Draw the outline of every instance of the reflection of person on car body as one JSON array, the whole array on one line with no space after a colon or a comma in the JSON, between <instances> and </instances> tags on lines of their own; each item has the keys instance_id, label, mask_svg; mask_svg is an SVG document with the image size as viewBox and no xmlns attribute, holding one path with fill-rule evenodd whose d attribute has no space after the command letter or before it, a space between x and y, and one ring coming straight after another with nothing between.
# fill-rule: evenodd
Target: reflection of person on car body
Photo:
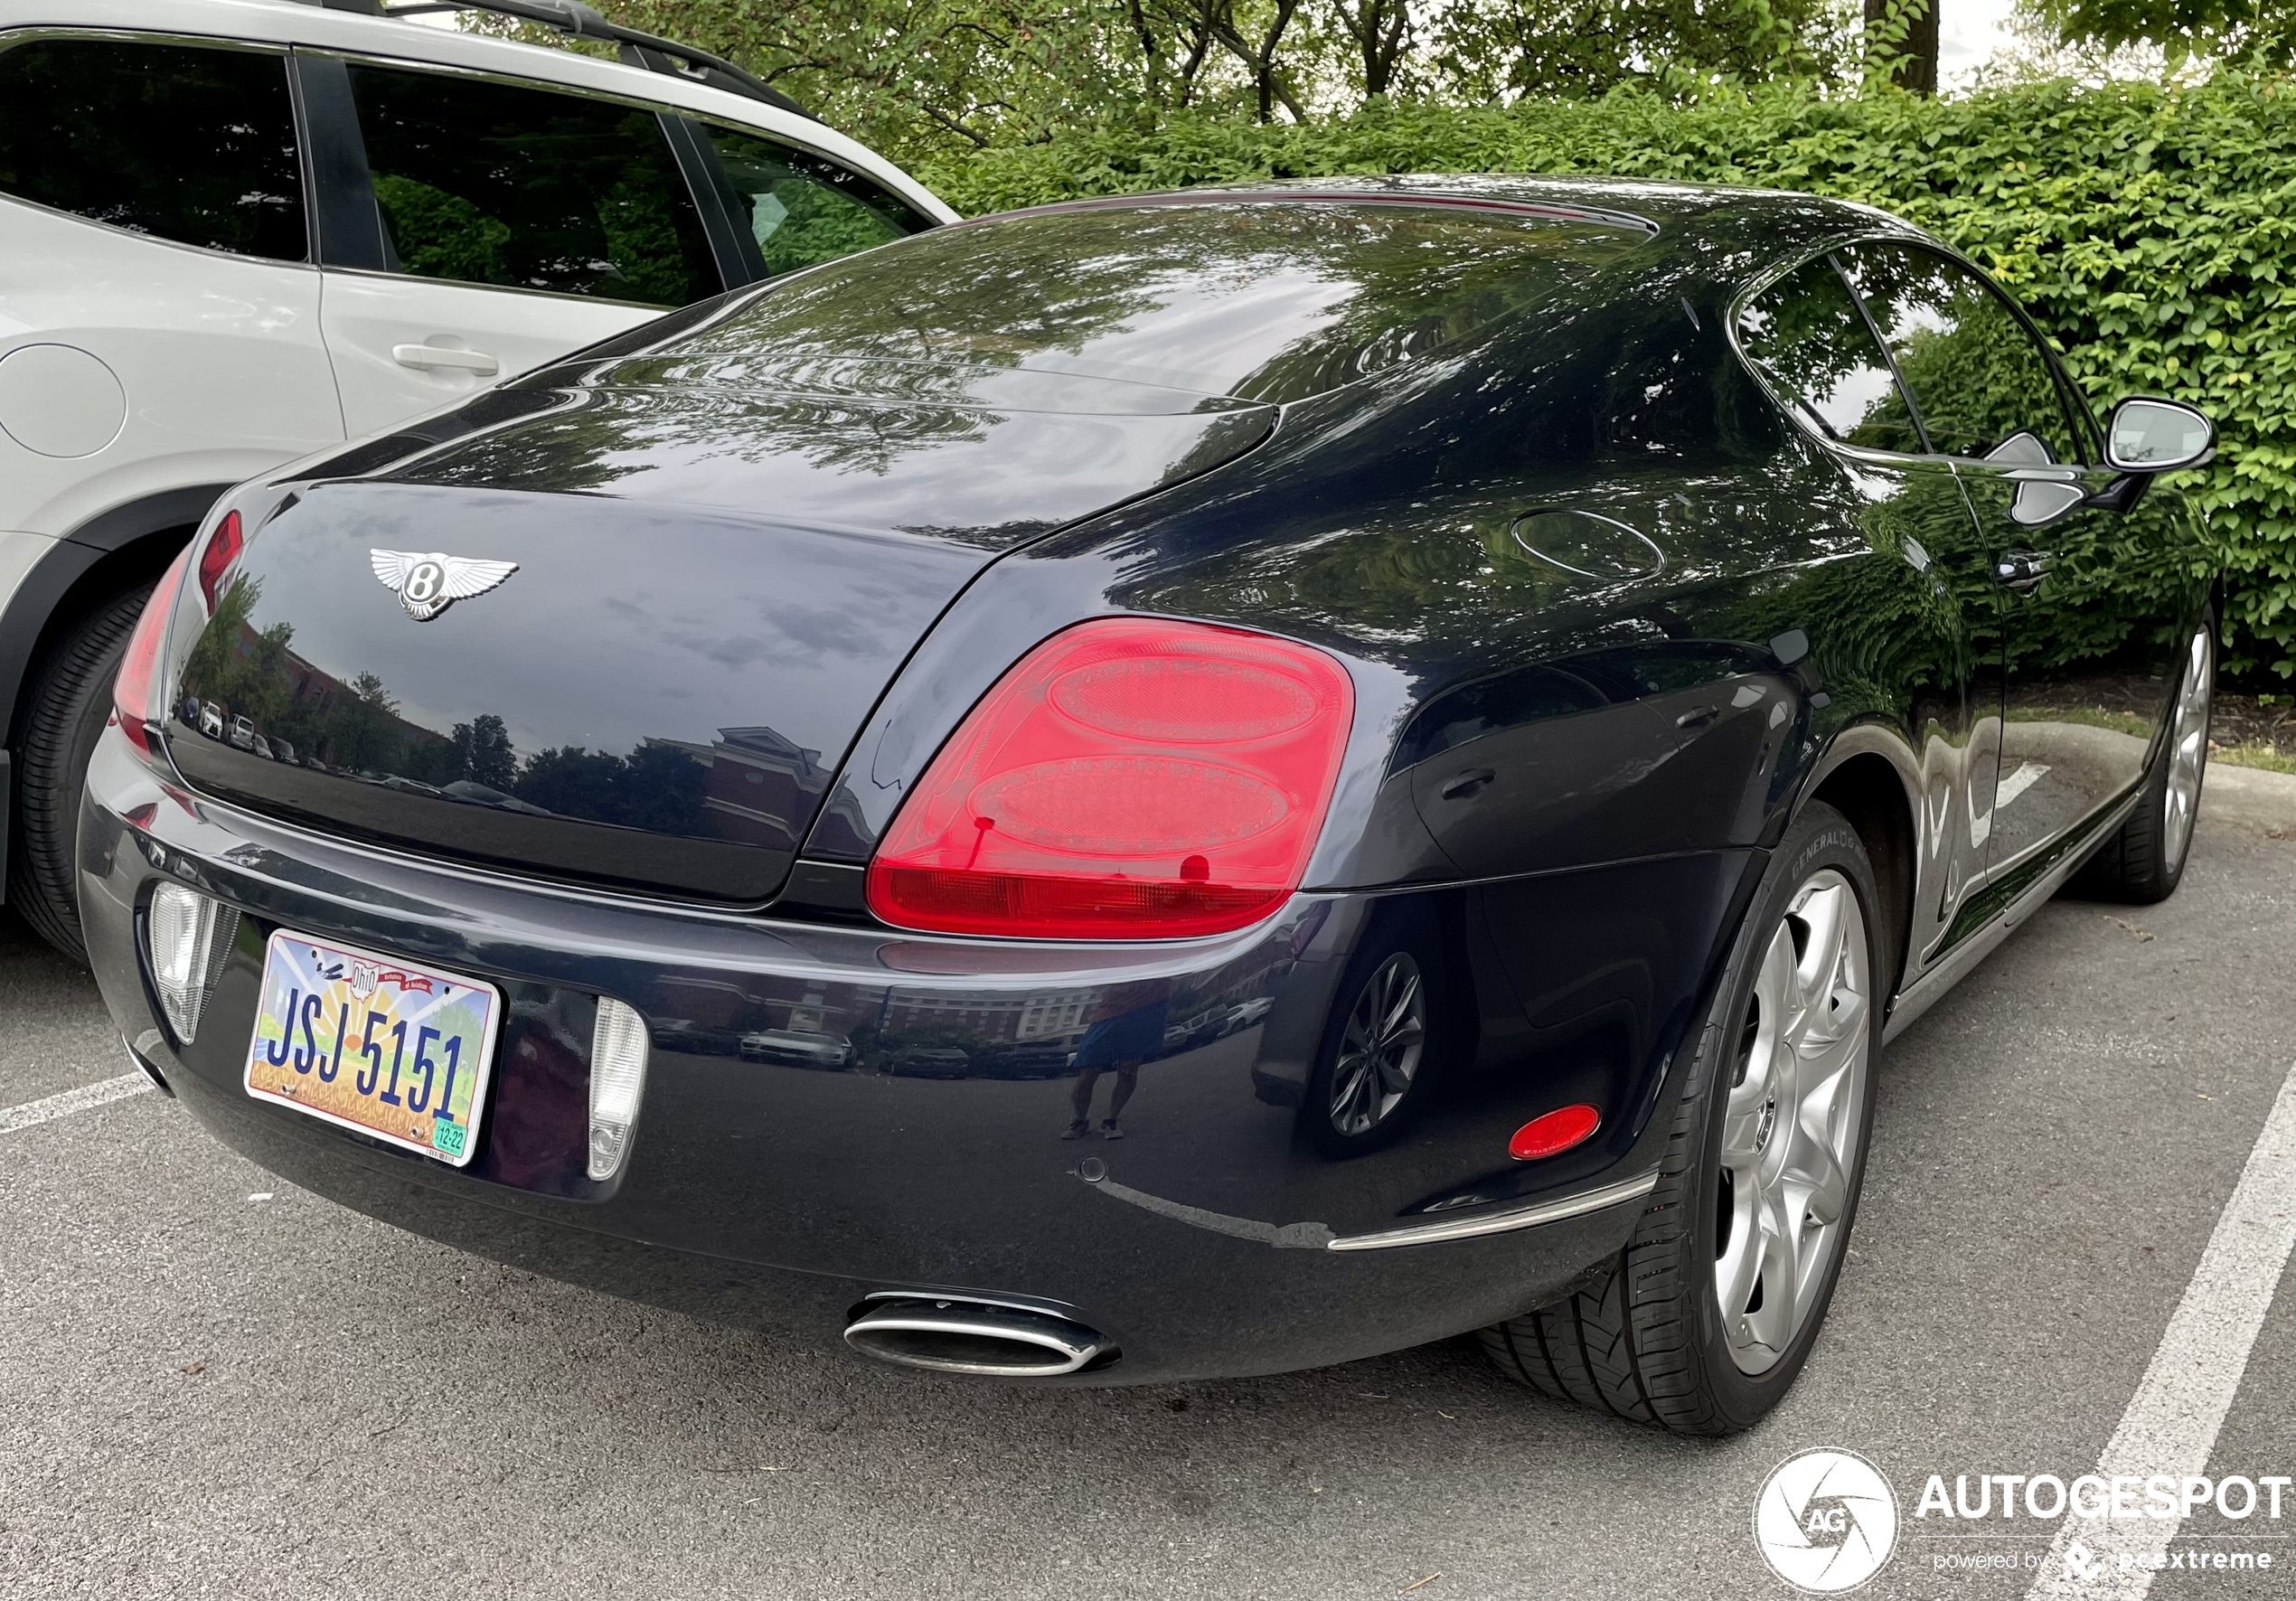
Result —
<instances>
[{"instance_id":1,"label":"reflection of person on car body","mask_svg":"<svg viewBox=\"0 0 2296 1601\"><path fill-rule=\"evenodd\" d=\"M1153 980L1113 987L1105 996L1074 1059L1079 1074L1072 1096L1073 1118L1062 1138L1079 1139L1091 1133L1090 1112L1095 1088L1101 1072L1113 1069L1117 1078L1100 1134L1108 1140L1124 1137L1117 1121L1135 1089L1140 1064L1161 1049L1172 984L1169 980Z\"/></svg>"}]
</instances>

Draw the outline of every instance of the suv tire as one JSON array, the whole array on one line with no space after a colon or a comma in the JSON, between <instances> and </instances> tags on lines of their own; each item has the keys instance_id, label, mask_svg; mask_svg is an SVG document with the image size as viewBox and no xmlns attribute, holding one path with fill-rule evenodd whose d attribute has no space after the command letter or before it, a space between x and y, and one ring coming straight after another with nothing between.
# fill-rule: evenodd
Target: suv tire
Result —
<instances>
[{"instance_id":1,"label":"suv tire","mask_svg":"<svg viewBox=\"0 0 2296 1601\"><path fill-rule=\"evenodd\" d=\"M36 934L75 961L85 962L76 893L76 835L89 762L111 711L111 688L127 642L154 587L148 582L111 597L67 626L40 656L30 676L14 766L15 780L8 867L8 902Z\"/></svg>"}]
</instances>

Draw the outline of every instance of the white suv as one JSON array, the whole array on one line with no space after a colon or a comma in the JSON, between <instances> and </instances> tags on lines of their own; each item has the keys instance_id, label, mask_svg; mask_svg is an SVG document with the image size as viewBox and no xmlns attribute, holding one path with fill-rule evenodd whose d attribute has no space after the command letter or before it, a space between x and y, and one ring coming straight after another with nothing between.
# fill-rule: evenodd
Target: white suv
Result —
<instances>
[{"instance_id":1,"label":"white suv","mask_svg":"<svg viewBox=\"0 0 2296 1601\"><path fill-rule=\"evenodd\" d=\"M81 780L119 653L150 586L227 486L340 440L377 431L689 302L955 218L913 178L721 61L612 27L571 0L505 0L493 8L622 41L623 64L373 14L372 0L0 0L0 826L7 902L52 944L79 954L72 858Z\"/></svg>"}]
</instances>

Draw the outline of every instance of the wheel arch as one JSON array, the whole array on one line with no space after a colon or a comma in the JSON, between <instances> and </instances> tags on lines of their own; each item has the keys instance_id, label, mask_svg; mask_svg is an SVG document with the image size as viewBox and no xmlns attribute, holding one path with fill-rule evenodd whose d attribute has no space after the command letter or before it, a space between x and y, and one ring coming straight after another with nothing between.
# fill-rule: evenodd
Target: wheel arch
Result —
<instances>
[{"instance_id":1,"label":"wheel arch","mask_svg":"<svg viewBox=\"0 0 2296 1601\"><path fill-rule=\"evenodd\" d=\"M1790 815L1796 816L1812 801L1821 801L1841 813L1858 833L1870 862L1883 904L1877 911L1887 945L1882 1000L1892 998L1903 983L1912 941L1913 912L1920 889L1920 780L1915 763L1901 737L1882 725L1858 724L1840 731L1811 769Z\"/></svg>"},{"instance_id":2,"label":"wheel arch","mask_svg":"<svg viewBox=\"0 0 2296 1601\"><path fill-rule=\"evenodd\" d=\"M159 576L230 485L184 485L136 498L95 515L56 542L17 586L0 615L0 747L5 749L19 735L29 673L59 633L106 597Z\"/></svg>"}]
</instances>

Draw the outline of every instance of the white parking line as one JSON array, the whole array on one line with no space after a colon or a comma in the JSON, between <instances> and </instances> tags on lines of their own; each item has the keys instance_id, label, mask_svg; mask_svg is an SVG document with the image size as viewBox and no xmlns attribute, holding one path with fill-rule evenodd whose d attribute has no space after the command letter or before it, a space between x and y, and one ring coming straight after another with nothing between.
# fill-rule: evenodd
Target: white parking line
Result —
<instances>
[{"instance_id":1,"label":"white parking line","mask_svg":"<svg viewBox=\"0 0 2296 1601\"><path fill-rule=\"evenodd\" d=\"M1999 780L1995 800L1996 808L2007 806L2051 770L2049 766L2027 761Z\"/></svg>"},{"instance_id":2,"label":"white parking line","mask_svg":"<svg viewBox=\"0 0 2296 1601\"><path fill-rule=\"evenodd\" d=\"M133 1072L29 1102L0 1109L0 1135L39 1125L147 1091L154 1086L141 1072Z\"/></svg>"},{"instance_id":3,"label":"white parking line","mask_svg":"<svg viewBox=\"0 0 2296 1601\"><path fill-rule=\"evenodd\" d=\"M2099 1477L2203 1474L2296 1240L2296 1069L2291 1069L2144 1377L2094 1471ZM2183 1521L2065 1518L2027 1601L2142 1601L2150 1589L2154 1560L2170 1546ZM2082 1561L2067 1562L2075 1542L2087 1549ZM2276 1463L2247 1466L2249 1470L2286 1471Z\"/></svg>"}]
</instances>

